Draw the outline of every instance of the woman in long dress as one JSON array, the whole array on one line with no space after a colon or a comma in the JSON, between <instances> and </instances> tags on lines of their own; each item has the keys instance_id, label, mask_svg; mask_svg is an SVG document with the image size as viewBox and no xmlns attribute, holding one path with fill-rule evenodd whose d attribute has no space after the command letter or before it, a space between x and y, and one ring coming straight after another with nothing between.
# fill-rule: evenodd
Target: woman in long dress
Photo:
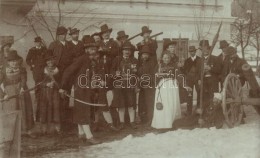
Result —
<instances>
[{"instance_id":1,"label":"woman in long dress","mask_svg":"<svg viewBox=\"0 0 260 158\"><path fill-rule=\"evenodd\" d=\"M181 112L180 103L179 92L178 83L175 77L175 72L177 72L176 64L171 63L171 56L168 54L164 54L162 58L162 64L159 64L157 71L156 77L159 82L156 87L154 113L151 127L158 129L165 129L172 128L173 121L181 117Z\"/></svg>"}]
</instances>

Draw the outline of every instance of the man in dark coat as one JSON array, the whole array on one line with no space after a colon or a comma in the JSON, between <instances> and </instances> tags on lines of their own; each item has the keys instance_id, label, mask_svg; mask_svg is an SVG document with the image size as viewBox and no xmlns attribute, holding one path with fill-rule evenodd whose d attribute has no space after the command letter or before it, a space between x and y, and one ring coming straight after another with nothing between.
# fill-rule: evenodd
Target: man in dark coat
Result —
<instances>
[{"instance_id":1,"label":"man in dark coat","mask_svg":"<svg viewBox=\"0 0 260 158\"><path fill-rule=\"evenodd\" d=\"M70 35L72 40L68 42L70 52L73 59L74 59L84 54L84 46L83 42L79 40L79 31L81 31L76 28L72 28L74 29L71 29L69 35Z\"/></svg>"},{"instance_id":2,"label":"man in dark coat","mask_svg":"<svg viewBox=\"0 0 260 158\"><path fill-rule=\"evenodd\" d=\"M61 77L63 74L65 69L71 64L73 59L71 54L69 45L67 41L66 40L67 31L68 31L65 27L61 26L59 27L58 27L56 32L57 38L57 40L50 43L49 48L53 53L53 54L56 58L55 59L55 63L59 70ZM69 100L68 98L62 99L61 97L60 105L60 109L61 109L60 113L61 119L61 131L63 132L67 132L71 130L72 124L72 111L70 107L69 106ZM67 84L66 90L69 91L70 89L70 84ZM58 79L58 81L59 83L61 79Z\"/></svg>"},{"instance_id":3,"label":"man in dark coat","mask_svg":"<svg viewBox=\"0 0 260 158\"><path fill-rule=\"evenodd\" d=\"M63 75L61 85L60 93L64 94L66 89L66 85L71 81L71 77L73 76L74 82L75 91L74 93L74 97L82 101L90 103L91 101L92 79L92 78L94 74L95 59L98 47L95 42L93 38L89 37L90 38L86 39L85 50L86 53L83 55L74 60L74 62L68 67L66 69ZM101 142L97 140L93 137L93 136L91 132L90 127L89 125L91 120L90 117L90 106L82 103L80 102L74 101L73 120L74 123L78 124L78 130L79 138L87 139L88 142L92 144L97 144Z\"/></svg>"},{"instance_id":4,"label":"man in dark coat","mask_svg":"<svg viewBox=\"0 0 260 158\"><path fill-rule=\"evenodd\" d=\"M139 63L138 70L138 76L140 80L139 89L140 87L139 98L138 109L139 115L141 119L142 123L146 123L150 126L153 116L154 103L155 89L155 79L154 81L155 75L155 70L157 63L153 63L155 62L150 59L150 50L148 46L143 46L142 50L140 51L141 55L141 62Z\"/></svg>"},{"instance_id":5,"label":"man in dark coat","mask_svg":"<svg viewBox=\"0 0 260 158\"><path fill-rule=\"evenodd\" d=\"M220 55L219 54L218 59L221 63L222 70L224 68L224 64L226 61L227 63L229 59L229 55L226 50L229 46L229 43L225 40L221 40L219 43L219 47L222 51ZM219 81L221 84L221 88L223 84L223 82L221 81L222 77L221 74L219 77Z\"/></svg>"},{"instance_id":6,"label":"man in dark coat","mask_svg":"<svg viewBox=\"0 0 260 158\"><path fill-rule=\"evenodd\" d=\"M100 47L99 51L101 52L101 57L105 56L103 55L107 56L107 58L113 59L120 54L118 45L114 39L112 38L110 38L111 32L112 32L112 28L110 28L105 24L101 26L101 30L100 34L102 38L102 41L100 43Z\"/></svg>"},{"instance_id":7,"label":"man in dark coat","mask_svg":"<svg viewBox=\"0 0 260 158\"><path fill-rule=\"evenodd\" d=\"M202 101L203 105L203 109L204 109L209 106L212 102L213 101L214 93L218 92L219 90L219 76L221 72L221 64L217 57L212 55L210 55L210 48L209 41L207 40L203 40L201 41L200 42L200 48L203 54L203 58L205 58L201 60L204 61L204 69L203 88L203 99Z\"/></svg>"},{"instance_id":8,"label":"man in dark coat","mask_svg":"<svg viewBox=\"0 0 260 158\"><path fill-rule=\"evenodd\" d=\"M153 61L157 63L157 55L156 53L158 46L156 41L150 38L150 37L152 30L150 30L147 26L143 26L142 29L141 35L143 38L143 40L137 44L137 48L139 51L140 53L140 51L144 45L146 45L150 48L151 52L151 55L150 56ZM140 56L141 58L140 54L138 59L140 60Z\"/></svg>"},{"instance_id":9,"label":"man in dark coat","mask_svg":"<svg viewBox=\"0 0 260 158\"><path fill-rule=\"evenodd\" d=\"M190 56L189 58L185 60L184 65L182 68L182 71L185 75L186 82L186 86L191 88L192 89L191 96L188 101L187 108L187 114L190 115L192 114L193 100L193 92L194 86L197 93L197 105L198 107L200 103L199 100L199 93L200 95L199 87L201 63L201 59L200 57L196 55L196 50L195 46L189 46L189 50Z\"/></svg>"},{"instance_id":10,"label":"man in dark coat","mask_svg":"<svg viewBox=\"0 0 260 158\"><path fill-rule=\"evenodd\" d=\"M123 129L125 126L125 108L128 108L130 122L130 126L135 130L136 126L134 122L135 120L135 112L134 108L136 103L135 102L135 89L137 85L137 76L136 78L138 60L132 57L131 58L132 47L131 43L128 42L123 45L123 51L122 56L117 56L113 62L112 65L112 69L111 71L113 75L115 75L113 84L114 90L114 97L111 106L115 108L119 108L120 129ZM135 75L132 78L131 75Z\"/></svg>"},{"instance_id":11,"label":"man in dark coat","mask_svg":"<svg viewBox=\"0 0 260 158\"><path fill-rule=\"evenodd\" d=\"M36 85L40 82L44 80L44 74L45 60L46 52L47 50L45 46L43 46L41 37L36 37L34 40L35 46L30 49L26 57L26 62L30 68L32 72L33 78L35 82ZM39 103L40 105L40 90L38 87L35 89L36 107L37 107L36 114L36 121L39 121L39 116L40 108Z\"/></svg>"},{"instance_id":12,"label":"man in dark coat","mask_svg":"<svg viewBox=\"0 0 260 158\"><path fill-rule=\"evenodd\" d=\"M131 41L127 41L129 36L129 35L126 34L125 31L121 30L123 31L118 31L117 34L117 38L116 42L118 43L118 46L120 50L118 51L120 51L120 55L122 55L122 47L125 42L129 42ZM131 53L131 57L134 57L134 52L136 49L134 45L132 45L133 49L132 48L133 52Z\"/></svg>"}]
</instances>

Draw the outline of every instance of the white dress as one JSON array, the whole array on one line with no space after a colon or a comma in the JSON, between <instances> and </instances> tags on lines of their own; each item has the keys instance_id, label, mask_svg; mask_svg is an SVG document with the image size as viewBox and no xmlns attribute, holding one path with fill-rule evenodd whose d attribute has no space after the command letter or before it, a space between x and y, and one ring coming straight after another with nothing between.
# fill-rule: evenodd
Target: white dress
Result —
<instances>
[{"instance_id":1,"label":"white dress","mask_svg":"<svg viewBox=\"0 0 260 158\"><path fill-rule=\"evenodd\" d=\"M173 125L174 120L179 119L181 116L180 100L179 95L179 89L177 83L177 81L169 78L165 78L161 80L157 86L156 91L155 98L154 113L152 122L151 126L154 128L159 129L163 129L172 128L172 123ZM162 102L163 106L163 110L158 110L156 107L157 100L158 101Z\"/></svg>"}]
</instances>

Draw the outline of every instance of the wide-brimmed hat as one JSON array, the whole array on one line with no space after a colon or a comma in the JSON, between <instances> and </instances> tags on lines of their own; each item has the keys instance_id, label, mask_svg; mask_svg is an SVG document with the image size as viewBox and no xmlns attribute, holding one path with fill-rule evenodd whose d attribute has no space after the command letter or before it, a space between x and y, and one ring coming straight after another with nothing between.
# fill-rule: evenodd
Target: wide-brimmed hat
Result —
<instances>
[{"instance_id":1,"label":"wide-brimmed hat","mask_svg":"<svg viewBox=\"0 0 260 158\"><path fill-rule=\"evenodd\" d=\"M84 46L85 48L92 47L99 47L99 45L95 42L94 38L89 35L85 35L84 38L85 36L83 43L84 41Z\"/></svg>"},{"instance_id":2,"label":"wide-brimmed hat","mask_svg":"<svg viewBox=\"0 0 260 158\"><path fill-rule=\"evenodd\" d=\"M109 28L107 24L105 24L101 26L100 29L100 31L101 29L100 34L102 34L106 32L110 32L111 33L112 32L112 28Z\"/></svg>"},{"instance_id":3,"label":"wide-brimmed hat","mask_svg":"<svg viewBox=\"0 0 260 158\"><path fill-rule=\"evenodd\" d=\"M189 46L189 52L195 52L197 50L195 46Z\"/></svg>"},{"instance_id":4,"label":"wide-brimmed hat","mask_svg":"<svg viewBox=\"0 0 260 158\"><path fill-rule=\"evenodd\" d=\"M151 52L150 48L148 47L150 46L145 45L143 46L142 47L140 51L141 54L147 53L148 54L152 53Z\"/></svg>"},{"instance_id":5,"label":"wide-brimmed hat","mask_svg":"<svg viewBox=\"0 0 260 158\"><path fill-rule=\"evenodd\" d=\"M67 30L68 31L64 26L59 26L61 27L58 27L56 31L56 35L63 35L67 34Z\"/></svg>"},{"instance_id":6,"label":"wide-brimmed hat","mask_svg":"<svg viewBox=\"0 0 260 158\"><path fill-rule=\"evenodd\" d=\"M42 42L42 40L40 36L34 38L34 42Z\"/></svg>"},{"instance_id":7,"label":"wide-brimmed hat","mask_svg":"<svg viewBox=\"0 0 260 158\"><path fill-rule=\"evenodd\" d=\"M47 50L46 53L44 60L47 61L51 59L55 59L56 56L52 54L54 53L50 50Z\"/></svg>"},{"instance_id":8,"label":"wide-brimmed hat","mask_svg":"<svg viewBox=\"0 0 260 158\"><path fill-rule=\"evenodd\" d=\"M7 58L8 61L17 60L21 58L19 57L16 50L12 50L8 53Z\"/></svg>"},{"instance_id":9,"label":"wide-brimmed hat","mask_svg":"<svg viewBox=\"0 0 260 158\"><path fill-rule=\"evenodd\" d=\"M201 47L205 46L210 47L209 42L209 40L201 40L199 44L200 48Z\"/></svg>"},{"instance_id":10,"label":"wide-brimmed hat","mask_svg":"<svg viewBox=\"0 0 260 158\"><path fill-rule=\"evenodd\" d=\"M228 46L225 51L227 51L225 52L229 55L232 55L237 53L237 49L235 47L229 46Z\"/></svg>"},{"instance_id":11,"label":"wide-brimmed hat","mask_svg":"<svg viewBox=\"0 0 260 158\"><path fill-rule=\"evenodd\" d=\"M130 35L126 35L125 32L126 31L121 31L117 32L117 40L119 40L119 39L124 37L128 38L129 36Z\"/></svg>"},{"instance_id":12,"label":"wide-brimmed hat","mask_svg":"<svg viewBox=\"0 0 260 158\"><path fill-rule=\"evenodd\" d=\"M76 33L79 33L80 30L76 28L72 28L74 29L70 29L69 35L72 35Z\"/></svg>"},{"instance_id":13,"label":"wide-brimmed hat","mask_svg":"<svg viewBox=\"0 0 260 158\"><path fill-rule=\"evenodd\" d=\"M221 40L219 43L219 48L221 49L225 48L229 46L229 43L225 40Z\"/></svg>"},{"instance_id":14,"label":"wide-brimmed hat","mask_svg":"<svg viewBox=\"0 0 260 158\"><path fill-rule=\"evenodd\" d=\"M144 33L151 33L153 31L151 30L150 30L148 26L143 26L142 29L141 35L142 37Z\"/></svg>"},{"instance_id":15,"label":"wide-brimmed hat","mask_svg":"<svg viewBox=\"0 0 260 158\"><path fill-rule=\"evenodd\" d=\"M125 42L122 46L122 50L129 49L133 50L133 45L129 42Z\"/></svg>"}]
</instances>

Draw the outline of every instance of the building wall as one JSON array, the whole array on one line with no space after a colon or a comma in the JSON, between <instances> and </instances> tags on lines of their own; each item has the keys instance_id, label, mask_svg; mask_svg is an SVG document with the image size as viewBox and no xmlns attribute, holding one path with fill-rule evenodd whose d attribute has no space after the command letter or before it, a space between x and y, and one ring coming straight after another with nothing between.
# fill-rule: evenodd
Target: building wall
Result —
<instances>
[{"instance_id":1,"label":"building wall","mask_svg":"<svg viewBox=\"0 0 260 158\"><path fill-rule=\"evenodd\" d=\"M198 39L196 31L199 25L204 39L209 39L211 43L221 20L223 24L219 39L230 40L230 23L234 20L231 16L231 6L232 0L166 0L162 1L158 0L115 0L111 1L107 0L92 1L76 0L71 1L67 0L65 2L60 4L61 18L61 25L68 27L76 27L82 30L80 33L81 38L84 34L91 34L99 31L100 25L106 23L113 28L112 37L116 37L117 31L124 30L131 36L140 33L142 26L147 25L153 30L153 34L163 31L163 35L157 37L158 42L165 38L176 38L180 37L185 38L189 38L192 44L198 44ZM33 39L36 35L23 17L16 15L15 17L5 14L5 19L11 19L12 25L0 20L0 35L14 35L16 40L13 48L18 50L19 54L25 58L30 47L33 47ZM55 31L59 17L59 10L57 5L57 1L47 0L38 0L33 9L27 14L32 19L38 15L43 15L53 35L55 36ZM47 45L52 41L49 31L39 23L43 22L35 20L34 25L38 35L42 36L45 40ZM140 36L131 42L135 44L141 40ZM220 53L217 46L213 53L217 55ZM33 84L30 72L29 75L29 82L31 86Z\"/></svg>"}]
</instances>

